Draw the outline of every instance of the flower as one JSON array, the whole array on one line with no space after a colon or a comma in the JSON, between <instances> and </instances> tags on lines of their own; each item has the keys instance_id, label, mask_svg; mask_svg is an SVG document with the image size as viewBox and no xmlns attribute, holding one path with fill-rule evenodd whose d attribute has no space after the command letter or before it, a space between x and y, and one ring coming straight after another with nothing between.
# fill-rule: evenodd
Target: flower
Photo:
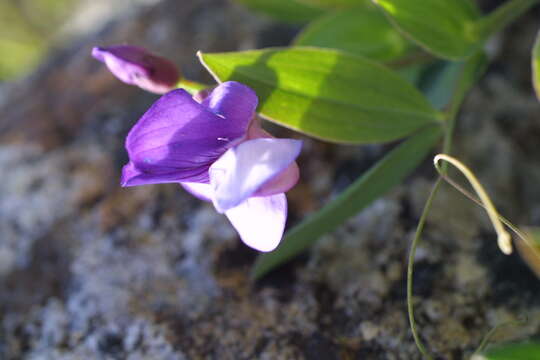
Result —
<instances>
[{"instance_id":1,"label":"flower","mask_svg":"<svg viewBox=\"0 0 540 360\"><path fill-rule=\"evenodd\" d=\"M294 139L276 139L262 129L255 116L258 99L253 90L237 82L225 82L218 86L206 97L197 96L193 98L183 89L174 90L159 98L134 126L127 136L126 145L130 161L123 169L121 182L123 186L178 182L188 191L200 199L213 202L217 211L226 215L246 244L260 251L271 251L278 245L283 235L287 214L287 201L284 193L297 183L299 176L299 171L295 161L301 150L302 142Z\"/></svg>"},{"instance_id":2,"label":"flower","mask_svg":"<svg viewBox=\"0 0 540 360\"><path fill-rule=\"evenodd\" d=\"M177 68L173 63L166 59L155 55L143 48L125 45L118 45L107 47L94 47L92 50L92 56L96 59L106 64L110 71L119 79L127 84L134 85L153 93L162 94L174 89L180 78L180 74Z\"/></svg>"}]
</instances>

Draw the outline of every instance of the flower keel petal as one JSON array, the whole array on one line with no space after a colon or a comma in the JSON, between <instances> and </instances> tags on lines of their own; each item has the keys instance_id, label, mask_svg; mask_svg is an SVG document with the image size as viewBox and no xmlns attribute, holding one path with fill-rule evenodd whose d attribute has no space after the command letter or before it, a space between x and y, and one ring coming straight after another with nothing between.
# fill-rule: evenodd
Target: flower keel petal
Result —
<instances>
[{"instance_id":1,"label":"flower keel petal","mask_svg":"<svg viewBox=\"0 0 540 360\"><path fill-rule=\"evenodd\" d=\"M259 251L266 252L274 250L278 245L282 238L285 226L287 214L287 202L285 194L278 194L271 196L250 198L243 202L239 205L226 211L225 214L237 231L245 244Z\"/></svg>"},{"instance_id":2,"label":"flower keel petal","mask_svg":"<svg viewBox=\"0 0 540 360\"><path fill-rule=\"evenodd\" d=\"M294 162L290 165L283 171L275 177L267 182L256 191L253 196L267 196L286 192L292 188L298 182L300 174L299 173L299 168L296 162Z\"/></svg>"},{"instance_id":3,"label":"flower keel petal","mask_svg":"<svg viewBox=\"0 0 540 360\"><path fill-rule=\"evenodd\" d=\"M195 183L183 182L179 184L183 187L183 188L194 196L201 200L211 202L213 195L213 190L209 184L199 183Z\"/></svg>"},{"instance_id":4,"label":"flower keel petal","mask_svg":"<svg viewBox=\"0 0 540 360\"><path fill-rule=\"evenodd\" d=\"M238 205L254 194L266 183L275 178L292 164L300 152L302 141L290 139L279 139L261 138L246 141L230 149L211 166L209 171L210 181L214 191L214 204L218 212L223 212Z\"/></svg>"}]
</instances>

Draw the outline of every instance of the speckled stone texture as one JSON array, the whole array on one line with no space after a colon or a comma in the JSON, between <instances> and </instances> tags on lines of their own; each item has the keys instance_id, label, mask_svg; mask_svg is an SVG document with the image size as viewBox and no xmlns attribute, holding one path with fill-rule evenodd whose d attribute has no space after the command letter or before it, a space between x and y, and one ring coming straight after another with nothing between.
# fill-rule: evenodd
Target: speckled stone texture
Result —
<instances>
[{"instance_id":1,"label":"speckled stone texture","mask_svg":"<svg viewBox=\"0 0 540 360\"><path fill-rule=\"evenodd\" d=\"M4 85L0 93L0 342L0 359L420 359L408 327L405 300L405 271L408 246L435 175L429 158L405 183L325 237L308 253L253 285L247 274L257 254L243 245L224 217L172 184L121 189L118 184L121 165L127 160L122 143L127 130L157 97L117 82L89 53L92 46L126 42L149 47L181 64L186 77L211 81L194 57L195 50L222 51L286 44L297 29L264 20L225 0L170 0L134 10L51 57L36 73L18 84ZM527 325L503 328L494 341L525 339L540 334L540 282L516 255L504 256L496 247L496 238L484 213L448 186L443 186L432 210L417 257L414 291L420 332L428 347L441 359L466 359L493 325L528 314ZM536 10L495 40L495 62L468 98L457 127L455 153L477 172L503 213L519 224L540 225L540 147L540 106L531 91L528 52L539 24ZM296 223L330 199L383 155L389 146L335 146L307 139L300 162L302 182L290 194L290 224ZM269 126L277 135L291 135L287 130Z\"/></svg>"}]
</instances>

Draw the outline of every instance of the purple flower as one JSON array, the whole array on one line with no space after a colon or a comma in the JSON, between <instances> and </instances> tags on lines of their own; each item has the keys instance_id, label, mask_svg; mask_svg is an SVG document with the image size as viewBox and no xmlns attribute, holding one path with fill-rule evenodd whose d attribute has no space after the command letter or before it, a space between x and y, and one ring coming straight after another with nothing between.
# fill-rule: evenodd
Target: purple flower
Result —
<instances>
[{"instance_id":1,"label":"purple flower","mask_svg":"<svg viewBox=\"0 0 540 360\"><path fill-rule=\"evenodd\" d=\"M302 141L291 139L276 139L262 129L255 116L258 100L256 95L248 86L235 82L225 82L218 86L206 97L196 97L199 101L194 100L184 89L173 90L161 97L143 116L130 131L125 142L130 161L123 169L121 182L123 186L176 182L180 183L185 189L200 199L213 202L217 211L226 215L247 245L261 251L271 251L277 246L283 234L287 213L286 191L296 184L300 175L295 160L301 149Z\"/></svg>"},{"instance_id":2,"label":"purple flower","mask_svg":"<svg viewBox=\"0 0 540 360\"><path fill-rule=\"evenodd\" d=\"M92 50L92 56L105 64L116 77L127 84L135 85L147 91L159 94L163 94L175 88L180 78L180 74L176 66L167 59L157 56L142 48L134 46L121 45L106 47L94 47Z\"/></svg>"}]
</instances>

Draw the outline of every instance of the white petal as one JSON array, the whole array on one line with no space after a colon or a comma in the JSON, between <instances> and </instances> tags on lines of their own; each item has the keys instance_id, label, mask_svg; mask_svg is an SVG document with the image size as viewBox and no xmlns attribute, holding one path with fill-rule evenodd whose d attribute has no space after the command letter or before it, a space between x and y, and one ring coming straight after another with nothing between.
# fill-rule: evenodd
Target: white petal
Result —
<instances>
[{"instance_id":1,"label":"white petal","mask_svg":"<svg viewBox=\"0 0 540 360\"><path fill-rule=\"evenodd\" d=\"M209 169L210 183L214 191L213 201L218 212L223 212L238 205L257 192L264 184L273 179L286 169L300 153L302 142L298 140L285 139L260 138L246 141L226 151Z\"/></svg>"},{"instance_id":2,"label":"white petal","mask_svg":"<svg viewBox=\"0 0 540 360\"><path fill-rule=\"evenodd\" d=\"M213 192L212 188L209 184L199 183L181 182L180 184L183 188L194 196L200 199L200 200L212 202Z\"/></svg>"},{"instance_id":3,"label":"white petal","mask_svg":"<svg viewBox=\"0 0 540 360\"><path fill-rule=\"evenodd\" d=\"M287 214L287 201L284 193L266 197L256 197L250 198L243 202L239 205L226 211L225 214L237 231L245 244L259 251L266 252L274 250L281 240L285 226Z\"/></svg>"}]
</instances>

